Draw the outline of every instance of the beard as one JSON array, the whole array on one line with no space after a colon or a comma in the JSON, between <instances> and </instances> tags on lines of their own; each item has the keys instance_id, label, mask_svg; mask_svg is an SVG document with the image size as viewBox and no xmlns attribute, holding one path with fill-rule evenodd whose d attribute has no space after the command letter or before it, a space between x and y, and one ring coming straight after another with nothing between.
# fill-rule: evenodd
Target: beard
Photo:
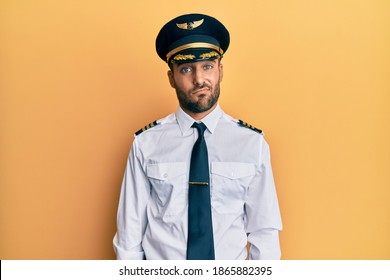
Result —
<instances>
[{"instance_id":1,"label":"beard","mask_svg":"<svg viewBox=\"0 0 390 280\"><path fill-rule=\"evenodd\" d=\"M207 111L215 105L219 98L220 92L220 82L218 82L213 89L213 87L205 83L204 84L194 88L193 91L196 91L205 88L209 89L211 94L209 95L204 94L200 94L197 101L192 101L189 95L184 92L181 88L176 85L174 86L179 103L181 107L193 113L201 113Z\"/></svg>"}]
</instances>

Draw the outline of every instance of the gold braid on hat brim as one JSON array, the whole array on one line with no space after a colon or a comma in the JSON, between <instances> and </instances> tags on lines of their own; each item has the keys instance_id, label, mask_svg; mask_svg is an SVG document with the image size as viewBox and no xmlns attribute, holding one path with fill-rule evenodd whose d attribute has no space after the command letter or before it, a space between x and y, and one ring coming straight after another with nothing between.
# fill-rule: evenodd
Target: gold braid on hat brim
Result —
<instances>
[{"instance_id":1,"label":"gold braid on hat brim","mask_svg":"<svg viewBox=\"0 0 390 280\"><path fill-rule=\"evenodd\" d=\"M170 58L173 54L174 54L186 49L195 48L206 48L213 49L219 52L220 56L221 55L223 54L223 50L219 47L215 45L207 43L201 42L197 42L199 43L191 43L183 45L172 50L166 55L167 61L168 63Z\"/></svg>"}]
</instances>

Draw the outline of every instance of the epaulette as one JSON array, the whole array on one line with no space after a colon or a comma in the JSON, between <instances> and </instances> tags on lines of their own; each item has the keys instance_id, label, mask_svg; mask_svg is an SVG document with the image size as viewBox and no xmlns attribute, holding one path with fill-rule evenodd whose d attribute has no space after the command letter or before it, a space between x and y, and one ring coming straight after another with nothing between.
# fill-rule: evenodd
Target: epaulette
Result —
<instances>
[{"instance_id":1,"label":"epaulette","mask_svg":"<svg viewBox=\"0 0 390 280\"><path fill-rule=\"evenodd\" d=\"M259 129L254 127L251 125L241 120L240 119L238 123L240 124L240 125L250 129L257 132L261 134L263 134L262 130Z\"/></svg>"},{"instance_id":2,"label":"epaulette","mask_svg":"<svg viewBox=\"0 0 390 280\"><path fill-rule=\"evenodd\" d=\"M149 129L157 125L158 125L157 121L155 121L151 123L142 128L136 132L135 133L136 136Z\"/></svg>"}]
</instances>

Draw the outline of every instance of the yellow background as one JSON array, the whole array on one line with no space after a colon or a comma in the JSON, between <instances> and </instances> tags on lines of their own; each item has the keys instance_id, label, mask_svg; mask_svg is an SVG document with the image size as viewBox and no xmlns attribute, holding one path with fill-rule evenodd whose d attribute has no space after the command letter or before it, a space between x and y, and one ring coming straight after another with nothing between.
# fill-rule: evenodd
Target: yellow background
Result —
<instances>
[{"instance_id":1,"label":"yellow background","mask_svg":"<svg viewBox=\"0 0 390 280\"><path fill-rule=\"evenodd\" d=\"M141 127L174 111L177 106L175 93L169 86L166 74L167 67L155 53L154 40L162 25L179 14L195 12L207 13L221 20L231 32L231 46L224 59L224 76L220 103L226 112L262 129L271 147L272 159L284 226L281 236L283 259L390 259L390 0L273 1L269 0L237 1L179 1L131 0L99 1L1 0L0 8L0 259L114 259L112 247L120 185L133 133Z\"/></svg>"}]
</instances>

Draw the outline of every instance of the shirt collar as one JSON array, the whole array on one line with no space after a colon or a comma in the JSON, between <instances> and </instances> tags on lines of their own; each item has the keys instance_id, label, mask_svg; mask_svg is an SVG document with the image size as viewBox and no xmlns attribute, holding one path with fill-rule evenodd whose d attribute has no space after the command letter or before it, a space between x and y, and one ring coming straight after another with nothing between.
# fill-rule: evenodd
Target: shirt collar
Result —
<instances>
[{"instance_id":1,"label":"shirt collar","mask_svg":"<svg viewBox=\"0 0 390 280\"><path fill-rule=\"evenodd\" d=\"M200 121L205 124L210 133L213 133L216 127L219 120L222 116L223 112L218 103L216 107L216 108L207 115L202 119ZM179 106L175 114L178 124L183 135L188 131L189 131L194 122L197 122L193 118L183 111L183 109Z\"/></svg>"}]
</instances>

